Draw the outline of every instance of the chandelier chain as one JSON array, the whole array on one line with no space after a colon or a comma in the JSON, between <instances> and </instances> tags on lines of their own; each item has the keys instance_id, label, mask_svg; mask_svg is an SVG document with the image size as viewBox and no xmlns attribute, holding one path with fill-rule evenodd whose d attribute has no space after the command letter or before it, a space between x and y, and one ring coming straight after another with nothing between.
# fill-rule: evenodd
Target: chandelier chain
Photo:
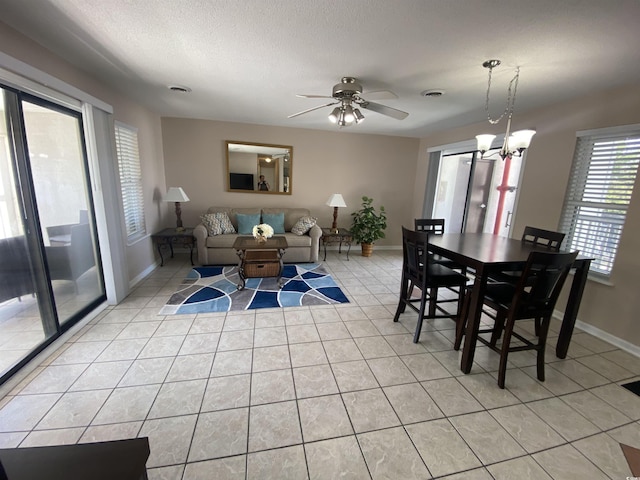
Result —
<instances>
[{"instance_id":1,"label":"chandelier chain","mask_svg":"<svg viewBox=\"0 0 640 480\"><path fill-rule=\"evenodd\" d=\"M500 116L496 119L492 118L489 111L491 80L493 67L489 67L488 86L486 94L486 98L485 109L488 121L494 125L500 122L505 115L511 116L514 109L520 68L517 67L515 76L511 80L509 84L506 104L504 110Z\"/></svg>"}]
</instances>

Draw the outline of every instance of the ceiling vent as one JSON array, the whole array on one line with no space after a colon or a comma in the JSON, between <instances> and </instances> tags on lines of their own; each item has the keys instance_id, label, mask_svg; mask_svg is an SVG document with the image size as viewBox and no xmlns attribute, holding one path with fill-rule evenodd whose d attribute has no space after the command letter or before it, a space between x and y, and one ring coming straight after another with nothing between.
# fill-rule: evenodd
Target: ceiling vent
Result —
<instances>
[{"instance_id":1,"label":"ceiling vent","mask_svg":"<svg viewBox=\"0 0 640 480\"><path fill-rule=\"evenodd\" d=\"M429 97L433 98L442 96L446 93L445 92L444 90L431 89L432 90L426 90L421 92L420 95L424 97Z\"/></svg>"},{"instance_id":2,"label":"ceiling vent","mask_svg":"<svg viewBox=\"0 0 640 480\"><path fill-rule=\"evenodd\" d=\"M177 85L170 85L169 84L168 89L174 92L183 93L189 93L193 90L192 89L188 87Z\"/></svg>"}]
</instances>

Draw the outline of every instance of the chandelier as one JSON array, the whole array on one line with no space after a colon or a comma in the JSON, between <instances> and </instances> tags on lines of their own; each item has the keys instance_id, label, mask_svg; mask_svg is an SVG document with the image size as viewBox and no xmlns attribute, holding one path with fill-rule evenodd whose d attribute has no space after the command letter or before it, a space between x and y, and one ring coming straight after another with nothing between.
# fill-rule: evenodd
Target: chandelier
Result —
<instances>
[{"instance_id":1,"label":"chandelier","mask_svg":"<svg viewBox=\"0 0 640 480\"><path fill-rule=\"evenodd\" d=\"M523 151L528 148L532 138L536 130L522 130L511 132L511 122L514 109L520 70L518 67L514 76L511 80L508 87L506 106L501 115L497 119L492 118L489 112L489 106L492 70L496 67L501 64L501 60L492 59L484 62L482 66L489 69L488 80L488 85L486 94L485 111L489 122L493 125L498 124L506 115L507 119L507 125L503 145L498 153L503 160L517 156L521 156ZM485 152L491 149L492 143L496 135L486 134L476 135L477 143L477 149L483 157Z\"/></svg>"}]
</instances>

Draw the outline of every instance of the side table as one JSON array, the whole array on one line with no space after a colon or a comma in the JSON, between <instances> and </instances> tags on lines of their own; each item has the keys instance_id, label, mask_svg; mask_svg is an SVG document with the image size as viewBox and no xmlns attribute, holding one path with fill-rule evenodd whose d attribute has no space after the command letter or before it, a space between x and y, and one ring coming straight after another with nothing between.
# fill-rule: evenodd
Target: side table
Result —
<instances>
[{"instance_id":1,"label":"side table","mask_svg":"<svg viewBox=\"0 0 640 480\"><path fill-rule=\"evenodd\" d=\"M169 246L172 259L174 256L173 246L176 245L189 247L190 251L190 255L191 265L194 265L193 260L193 249L195 245L195 238L193 235L193 228L186 228L182 231L178 231L174 228L167 228L150 236L155 244L161 259L161 267L164 263L162 252L162 246Z\"/></svg>"},{"instance_id":2,"label":"side table","mask_svg":"<svg viewBox=\"0 0 640 480\"><path fill-rule=\"evenodd\" d=\"M339 242L339 248L338 252L341 253L341 248L343 243L348 246L346 256L347 262L349 259L349 254L351 246L353 240L353 236L349 230L343 228L339 228L337 232L330 228L322 228L322 232L321 241L324 247L324 257L323 261L326 261L326 248L327 244Z\"/></svg>"}]
</instances>

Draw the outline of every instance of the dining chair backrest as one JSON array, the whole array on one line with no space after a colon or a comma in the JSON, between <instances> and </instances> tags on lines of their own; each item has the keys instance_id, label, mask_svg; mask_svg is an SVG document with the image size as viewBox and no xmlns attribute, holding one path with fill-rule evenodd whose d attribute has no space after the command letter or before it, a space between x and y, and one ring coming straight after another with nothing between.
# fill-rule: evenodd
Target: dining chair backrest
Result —
<instances>
[{"instance_id":1,"label":"dining chair backrest","mask_svg":"<svg viewBox=\"0 0 640 480\"><path fill-rule=\"evenodd\" d=\"M427 251L428 241L428 233L409 230L403 226L402 228L403 242L403 270L408 279L420 287L426 285L427 275L427 265L429 263L424 261L424 252Z\"/></svg>"},{"instance_id":2,"label":"dining chair backrest","mask_svg":"<svg viewBox=\"0 0 640 480\"><path fill-rule=\"evenodd\" d=\"M445 220L444 218L432 219L420 218L422 219L414 219L414 227L416 231L424 232L428 232L432 234L439 235L444 234Z\"/></svg>"},{"instance_id":3,"label":"dining chair backrest","mask_svg":"<svg viewBox=\"0 0 640 480\"><path fill-rule=\"evenodd\" d=\"M551 251L559 251L563 240L564 241L565 233L552 231L529 226L526 226L522 236L522 243L531 244L536 246L545 248Z\"/></svg>"},{"instance_id":4,"label":"dining chair backrest","mask_svg":"<svg viewBox=\"0 0 640 480\"><path fill-rule=\"evenodd\" d=\"M530 253L522 275L517 283L510 307L510 313L516 319L543 317L552 315L554 309L566 278L578 253L577 251L572 253L559 253L534 251Z\"/></svg>"}]
</instances>

